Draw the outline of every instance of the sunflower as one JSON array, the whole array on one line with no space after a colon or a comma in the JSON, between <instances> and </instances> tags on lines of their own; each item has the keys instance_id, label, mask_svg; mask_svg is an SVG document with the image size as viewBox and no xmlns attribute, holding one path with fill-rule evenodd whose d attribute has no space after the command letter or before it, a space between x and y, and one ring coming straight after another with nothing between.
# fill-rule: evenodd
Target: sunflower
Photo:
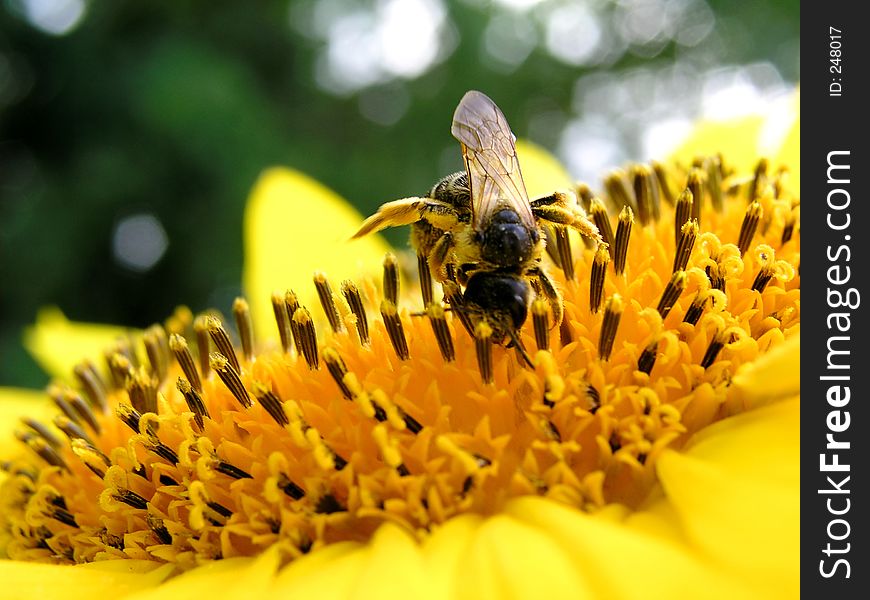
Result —
<instances>
[{"instance_id":1,"label":"sunflower","mask_svg":"<svg viewBox=\"0 0 870 600\"><path fill-rule=\"evenodd\" d=\"M798 126L796 119L777 152L759 160L756 142L763 123L747 120L693 141L667 163L638 164L607 174L600 195L581 184L575 190L607 243L591 246L554 229L550 268L565 298L565 318L553 328L545 303L535 302L521 335L535 366L527 369L513 350L486 344L485 332L469 331L438 301L421 310L418 290L401 275L403 260L377 239L346 245L360 218L343 201L302 174L281 168L266 171L251 194L246 221L246 299L235 301L230 318L179 309L168 321L142 332L91 328L67 322L57 311L44 312L25 342L50 368L74 374L51 385L44 401L4 392L4 480L0 489L0 544L8 556L0 565L10 597L148 597L284 595L328 597L730 597L793 597L799 594L799 201L796 193ZM519 153L531 196L562 186L567 179L560 166L541 149L523 143ZM300 228L292 200L303 196L319 217ZM73 351L111 336L105 351L89 346L85 361L70 361Z\"/></svg>"}]
</instances>

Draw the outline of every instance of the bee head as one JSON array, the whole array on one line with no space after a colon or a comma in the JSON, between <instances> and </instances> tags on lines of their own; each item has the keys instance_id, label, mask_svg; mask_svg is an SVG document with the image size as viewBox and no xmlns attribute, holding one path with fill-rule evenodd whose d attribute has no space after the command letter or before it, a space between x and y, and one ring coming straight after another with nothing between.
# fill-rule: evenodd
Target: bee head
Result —
<instances>
[{"instance_id":1,"label":"bee head","mask_svg":"<svg viewBox=\"0 0 870 600\"><path fill-rule=\"evenodd\" d=\"M522 265L529 260L539 239L539 235L536 229L529 229L521 220L519 216L515 211L508 209L501 209L493 214L490 220L479 235L479 240L482 260L501 267L514 267Z\"/></svg>"}]
</instances>

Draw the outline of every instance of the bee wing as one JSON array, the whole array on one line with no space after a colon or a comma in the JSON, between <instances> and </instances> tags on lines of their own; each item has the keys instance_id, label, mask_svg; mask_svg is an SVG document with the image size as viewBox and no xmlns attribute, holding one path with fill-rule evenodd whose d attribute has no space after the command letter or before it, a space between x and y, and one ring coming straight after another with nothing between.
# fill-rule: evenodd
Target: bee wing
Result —
<instances>
[{"instance_id":1,"label":"bee wing","mask_svg":"<svg viewBox=\"0 0 870 600\"><path fill-rule=\"evenodd\" d=\"M536 225L516 154L515 139L503 113L488 96L478 91L468 91L461 100L454 114L451 132L461 144L471 192L473 217L472 222L475 229L488 220L488 216L506 204L518 214L526 226L533 229Z\"/></svg>"}]
</instances>

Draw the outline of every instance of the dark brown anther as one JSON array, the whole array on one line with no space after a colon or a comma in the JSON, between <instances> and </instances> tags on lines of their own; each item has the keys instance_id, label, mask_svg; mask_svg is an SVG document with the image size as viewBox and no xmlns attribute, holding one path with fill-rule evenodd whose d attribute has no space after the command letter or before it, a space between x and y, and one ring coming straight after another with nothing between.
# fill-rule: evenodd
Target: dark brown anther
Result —
<instances>
[{"instance_id":1,"label":"dark brown anther","mask_svg":"<svg viewBox=\"0 0 870 600\"><path fill-rule=\"evenodd\" d=\"M610 261L610 255L607 247L602 244L597 248L590 271L590 310L593 314L598 312L602 303L607 267Z\"/></svg>"},{"instance_id":2,"label":"dark brown anther","mask_svg":"<svg viewBox=\"0 0 870 600\"><path fill-rule=\"evenodd\" d=\"M298 355L303 355L302 341L299 336L299 324L295 319L296 312L301 308L297 295L292 290L288 290L285 295L285 303L292 335Z\"/></svg>"},{"instance_id":3,"label":"dark brown anther","mask_svg":"<svg viewBox=\"0 0 870 600\"><path fill-rule=\"evenodd\" d=\"M366 345L370 342L367 317L360 291L354 282L347 280L342 283L342 292L356 320L356 326L361 344Z\"/></svg>"},{"instance_id":4,"label":"dark brown anther","mask_svg":"<svg viewBox=\"0 0 870 600\"><path fill-rule=\"evenodd\" d=\"M130 375L135 372L134 367L126 355L115 352L108 359L109 366L112 378L116 388L121 389L125 389L127 380Z\"/></svg>"},{"instance_id":5,"label":"dark brown anther","mask_svg":"<svg viewBox=\"0 0 870 600\"><path fill-rule=\"evenodd\" d=\"M549 327L549 318L550 312L548 302L542 299L537 299L532 304L531 310L533 319L533 325L536 343L538 350L548 351L550 349L549 338L550 334Z\"/></svg>"},{"instance_id":6,"label":"dark brown anther","mask_svg":"<svg viewBox=\"0 0 870 600\"><path fill-rule=\"evenodd\" d=\"M610 202L611 207L617 210L621 210L623 206L629 206L636 210L637 208L633 192L629 187L626 180L626 174L620 169L613 169L604 179L604 186L607 192Z\"/></svg>"},{"instance_id":7,"label":"dark brown anther","mask_svg":"<svg viewBox=\"0 0 870 600\"><path fill-rule=\"evenodd\" d=\"M295 500L301 500L305 495L305 490L295 483L284 473L280 473L278 479L277 485L286 495Z\"/></svg>"},{"instance_id":8,"label":"dark brown anther","mask_svg":"<svg viewBox=\"0 0 870 600\"><path fill-rule=\"evenodd\" d=\"M222 460L218 460L217 464L214 465L214 470L219 473L226 475L234 479L253 479L252 475L251 475L242 469L228 462Z\"/></svg>"},{"instance_id":9,"label":"dark brown anther","mask_svg":"<svg viewBox=\"0 0 870 600\"><path fill-rule=\"evenodd\" d=\"M617 275L624 273L627 257L628 247L634 218L633 213L630 207L626 206L621 211L618 218L617 230L614 243L615 244L611 253L614 261L614 270Z\"/></svg>"},{"instance_id":10,"label":"dark brown anther","mask_svg":"<svg viewBox=\"0 0 870 600\"><path fill-rule=\"evenodd\" d=\"M660 210L657 185L653 171L645 165L637 165L632 170L632 182L638 210L638 215L641 225L645 225L653 221L657 221L660 216Z\"/></svg>"},{"instance_id":11,"label":"dark brown anther","mask_svg":"<svg viewBox=\"0 0 870 600\"><path fill-rule=\"evenodd\" d=\"M770 265L764 264L766 265L762 265L752 284L751 289L760 293L763 292L775 273L774 268Z\"/></svg>"},{"instance_id":12,"label":"dark brown anther","mask_svg":"<svg viewBox=\"0 0 870 600\"><path fill-rule=\"evenodd\" d=\"M615 294L606 301L603 320L601 328L598 348L600 360L609 360L612 350L621 317L624 309L623 302L619 294Z\"/></svg>"},{"instance_id":13,"label":"dark brown anther","mask_svg":"<svg viewBox=\"0 0 870 600\"><path fill-rule=\"evenodd\" d=\"M404 330L395 304L385 299L381 304L381 314L390 340L396 354L400 360L406 360L410 357Z\"/></svg>"},{"instance_id":14,"label":"dark brown anther","mask_svg":"<svg viewBox=\"0 0 870 600\"><path fill-rule=\"evenodd\" d=\"M738 247L742 256L748 251L753 238L755 235L760 221L763 215L763 209L759 202L752 202L747 208L744 218L742 222L738 240Z\"/></svg>"},{"instance_id":15,"label":"dark brown anther","mask_svg":"<svg viewBox=\"0 0 870 600\"><path fill-rule=\"evenodd\" d=\"M555 245L559 259L560 266L563 271L566 280L574 280L575 276L573 257L570 238L568 232L568 228L563 226L557 226L553 228L556 245Z\"/></svg>"},{"instance_id":16,"label":"dark brown anther","mask_svg":"<svg viewBox=\"0 0 870 600\"><path fill-rule=\"evenodd\" d=\"M223 327L220 320L217 317L209 316L206 321L208 331L218 353L222 355L228 360L230 365L238 374L242 371L233 345L227 332Z\"/></svg>"},{"instance_id":17,"label":"dark brown anther","mask_svg":"<svg viewBox=\"0 0 870 600\"><path fill-rule=\"evenodd\" d=\"M417 254L417 260L419 279L421 294L424 306L431 304L434 300L433 283L427 255L421 254Z\"/></svg>"},{"instance_id":18,"label":"dark brown anther","mask_svg":"<svg viewBox=\"0 0 870 600\"><path fill-rule=\"evenodd\" d=\"M319 272L314 274L314 283L322 308L333 332L339 332L343 330L343 326L331 287L324 274Z\"/></svg>"},{"instance_id":19,"label":"dark brown anther","mask_svg":"<svg viewBox=\"0 0 870 600\"><path fill-rule=\"evenodd\" d=\"M567 317L563 317L563 319L559 326L560 342L561 347L564 347L573 342L574 336L573 329L569 320Z\"/></svg>"},{"instance_id":20,"label":"dark brown anther","mask_svg":"<svg viewBox=\"0 0 870 600\"><path fill-rule=\"evenodd\" d=\"M792 239L796 222L796 218L793 212L786 219L786 223L785 223L781 237L781 243L784 244Z\"/></svg>"},{"instance_id":21,"label":"dark brown anther","mask_svg":"<svg viewBox=\"0 0 870 600\"><path fill-rule=\"evenodd\" d=\"M612 254L615 241L613 232L605 206L597 197L592 200L589 215L598 229L603 241L607 246Z\"/></svg>"},{"instance_id":22,"label":"dark brown anther","mask_svg":"<svg viewBox=\"0 0 870 600\"><path fill-rule=\"evenodd\" d=\"M704 199L704 192L706 185L706 179L703 171L697 168L692 170L689 174L687 182L687 187L692 194L692 211L691 218L695 219L700 226L701 220L701 212Z\"/></svg>"},{"instance_id":23,"label":"dark brown anther","mask_svg":"<svg viewBox=\"0 0 870 600\"><path fill-rule=\"evenodd\" d=\"M92 431L98 435L101 433L101 427L97 418L90 404L83 399L80 395L70 390L65 397L66 401L72 409L76 416L71 418L74 422L87 424Z\"/></svg>"},{"instance_id":24,"label":"dark brown anther","mask_svg":"<svg viewBox=\"0 0 870 600\"><path fill-rule=\"evenodd\" d=\"M143 367L131 375L128 379L126 387L130 402L134 409L141 413L158 413L157 392L159 383L157 379Z\"/></svg>"},{"instance_id":25,"label":"dark brown anther","mask_svg":"<svg viewBox=\"0 0 870 600\"><path fill-rule=\"evenodd\" d=\"M465 311L464 299L461 288L454 281L447 281L443 283L443 289L445 297L451 308L453 315L459 318L464 327L471 336L474 337L474 327L466 310Z\"/></svg>"},{"instance_id":26,"label":"dark brown anther","mask_svg":"<svg viewBox=\"0 0 870 600\"><path fill-rule=\"evenodd\" d=\"M79 421L81 417L73 409L67 398L67 390L63 389L60 385L52 384L47 387L46 392L60 411L66 416L72 420ZM74 396L75 392L68 392Z\"/></svg>"},{"instance_id":27,"label":"dark brown anther","mask_svg":"<svg viewBox=\"0 0 870 600\"><path fill-rule=\"evenodd\" d=\"M649 375L655 363L657 356L657 352L659 340L655 340L647 345L638 360L638 370Z\"/></svg>"},{"instance_id":28,"label":"dark brown anther","mask_svg":"<svg viewBox=\"0 0 870 600\"><path fill-rule=\"evenodd\" d=\"M584 182L578 182L575 186L574 190L580 205L584 211L589 212L594 195L589 185Z\"/></svg>"},{"instance_id":29,"label":"dark brown anther","mask_svg":"<svg viewBox=\"0 0 870 600\"><path fill-rule=\"evenodd\" d=\"M152 372L161 380L165 377L169 363L169 357L166 351L167 345L165 344L166 336L162 326L158 325L153 325L146 330L143 334L143 342Z\"/></svg>"},{"instance_id":30,"label":"dark brown anther","mask_svg":"<svg viewBox=\"0 0 870 600\"><path fill-rule=\"evenodd\" d=\"M135 509L143 510L147 509L148 501L140 495L130 490L118 489L117 493L113 494L112 497L116 500L129 506Z\"/></svg>"},{"instance_id":31,"label":"dark brown anther","mask_svg":"<svg viewBox=\"0 0 870 600\"><path fill-rule=\"evenodd\" d=\"M254 343L252 319L248 302L243 298L239 297L234 300L232 308L235 321L242 347L243 355L247 361L252 360Z\"/></svg>"},{"instance_id":32,"label":"dark brown anther","mask_svg":"<svg viewBox=\"0 0 870 600\"><path fill-rule=\"evenodd\" d=\"M750 186L748 195L750 202L757 200L768 183L768 160L762 157L757 164L754 172L754 176Z\"/></svg>"},{"instance_id":33,"label":"dark brown anther","mask_svg":"<svg viewBox=\"0 0 870 600\"><path fill-rule=\"evenodd\" d=\"M238 372L233 367L229 360L224 355L214 352L209 355L211 368L215 371L221 380L243 408L249 408L253 405L250 397L242 381Z\"/></svg>"},{"instance_id":34,"label":"dark brown anther","mask_svg":"<svg viewBox=\"0 0 870 600\"><path fill-rule=\"evenodd\" d=\"M717 154L707 158L705 162L707 184L707 189L710 195L711 203L714 210L718 212L723 212L724 204L722 189L722 168L721 159Z\"/></svg>"},{"instance_id":35,"label":"dark brown anther","mask_svg":"<svg viewBox=\"0 0 870 600\"><path fill-rule=\"evenodd\" d=\"M446 314L442 303L433 303L427 305L426 312L442 357L445 362L452 362L455 358L455 354L452 337L446 319Z\"/></svg>"},{"instance_id":36,"label":"dark brown anther","mask_svg":"<svg viewBox=\"0 0 870 600\"><path fill-rule=\"evenodd\" d=\"M725 344L725 338L722 334L718 333L712 337L712 339L701 362L701 366L706 369L712 365L715 361Z\"/></svg>"},{"instance_id":37,"label":"dark brown anther","mask_svg":"<svg viewBox=\"0 0 870 600\"><path fill-rule=\"evenodd\" d=\"M141 414L130 406L124 403L119 403L115 411L119 419L123 422L135 433L139 433Z\"/></svg>"},{"instance_id":38,"label":"dark brown anther","mask_svg":"<svg viewBox=\"0 0 870 600\"><path fill-rule=\"evenodd\" d=\"M662 163L653 160L652 166L656 179L660 193L660 197L664 199L668 204L673 205L675 201L674 194L669 181L666 169Z\"/></svg>"},{"instance_id":39,"label":"dark brown anther","mask_svg":"<svg viewBox=\"0 0 870 600\"><path fill-rule=\"evenodd\" d=\"M475 347L478 365L482 380L485 384L489 384L493 382L492 345L492 339L493 329L484 321L480 321L474 329Z\"/></svg>"},{"instance_id":40,"label":"dark brown anther","mask_svg":"<svg viewBox=\"0 0 870 600\"><path fill-rule=\"evenodd\" d=\"M62 440L58 437L46 426L42 423L34 419L28 417L24 417L20 421L32 430L38 435L42 437L49 445L56 449L60 449L63 445Z\"/></svg>"},{"instance_id":41,"label":"dark brown anther","mask_svg":"<svg viewBox=\"0 0 870 600\"><path fill-rule=\"evenodd\" d=\"M348 372L347 368L338 351L333 348L325 348L323 354L323 358L329 372L345 399L351 400L353 395L344 380Z\"/></svg>"},{"instance_id":42,"label":"dark brown anther","mask_svg":"<svg viewBox=\"0 0 870 600\"><path fill-rule=\"evenodd\" d=\"M664 320L677 301L684 290L686 285L687 277L685 271L680 270L673 274L664 291L656 308Z\"/></svg>"},{"instance_id":43,"label":"dark brown anther","mask_svg":"<svg viewBox=\"0 0 870 600\"><path fill-rule=\"evenodd\" d=\"M308 310L304 307L299 307L292 316L291 322L294 327L294 336L301 353L305 359L309 369L314 370L319 369L319 359L316 332L313 320Z\"/></svg>"},{"instance_id":44,"label":"dark brown anther","mask_svg":"<svg viewBox=\"0 0 870 600\"><path fill-rule=\"evenodd\" d=\"M684 317L683 322L689 323L693 325L697 323L703 313L704 306L706 302L706 296L699 292L698 292L693 300Z\"/></svg>"},{"instance_id":45,"label":"dark brown anther","mask_svg":"<svg viewBox=\"0 0 870 600\"><path fill-rule=\"evenodd\" d=\"M194 415L194 418L200 431L204 430L204 418L210 418L209 413L198 390L195 389L189 381L179 376L177 380L177 387L184 397L188 407Z\"/></svg>"},{"instance_id":46,"label":"dark brown anther","mask_svg":"<svg viewBox=\"0 0 870 600\"><path fill-rule=\"evenodd\" d=\"M384 298L395 306L398 304L399 290L399 279L398 262L396 256L389 252L384 258L383 267L383 286Z\"/></svg>"},{"instance_id":47,"label":"dark brown anther","mask_svg":"<svg viewBox=\"0 0 870 600\"><path fill-rule=\"evenodd\" d=\"M289 419L284 409L281 399L266 385L260 382L255 382L253 386L254 393L259 403L268 413L279 426L285 426L289 424Z\"/></svg>"},{"instance_id":48,"label":"dark brown anther","mask_svg":"<svg viewBox=\"0 0 870 600\"><path fill-rule=\"evenodd\" d=\"M678 244L681 236L683 226L691 220L693 211L694 197L691 191L687 187L680 195L676 202L674 219L675 229L675 243Z\"/></svg>"},{"instance_id":49,"label":"dark brown anther","mask_svg":"<svg viewBox=\"0 0 870 600\"><path fill-rule=\"evenodd\" d=\"M271 297L271 301L274 315L277 326L282 349L285 353L289 352L292 338L292 334L289 322L289 316L287 312L287 308L282 295L278 293L274 293Z\"/></svg>"},{"instance_id":50,"label":"dark brown anther","mask_svg":"<svg viewBox=\"0 0 870 600\"><path fill-rule=\"evenodd\" d=\"M692 252L696 238L698 234L698 226L697 222L693 220L683 225L676 244L675 255L672 272L676 272L681 270L685 270Z\"/></svg>"},{"instance_id":51,"label":"dark brown anther","mask_svg":"<svg viewBox=\"0 0 870 600\"><path fill-rule=\"evenodd\" d=\"M54 426L65 434L71 442L72 441L78 439L83 440L89 444L94 445L91 439L83 429L75 422L62 415L58 415L54 417L53 422Z\"/></svg>"},{"instance_id":52,"label":"dark brown anther","mask_svg":"<svg viewBox=\"0 0 870 600\"><path fill-rule=\"evenodd\" d=\"M189 383L197 392L202 392L202 385L197 368L189 349L186 338L178 334L171 334L169 342L170 348Z\"/></svg>"},{"instance_id":53,"label":"dark brown anther","mask_svg":"<svg viewBox=\"0 0 870 600\"><path fill-rule=\"evenodd\" d=\"M210 372L209 356L210 352L210 336L208 332L207 315L201 315L195 318L193 326L196 337L200 371L202 378L207 379Z\"/></svg>"},{"instance_id":54,"label":"dark brown anther","mask_svg":"<svg viewBox=\"0 0 870 600\"><path fill-rule=\"evenodd\" d=\"M31 431L26 432L16 432L16 438L26 445L48 464L69 471L68 466L62 456L44 439Z\"/></svg>"},{"instance_id":55,"label":"dark brown anther","mask_svg":"<svg viewBox=\"0 0 870 600\"><path fill-rule=\"evenodd\" d=\"M99 409L102 413L108 409L105 386L94 365L88 361L84 361L74 367L74 374L86 396L94 408Z\"/></svg>"}]
</instances>

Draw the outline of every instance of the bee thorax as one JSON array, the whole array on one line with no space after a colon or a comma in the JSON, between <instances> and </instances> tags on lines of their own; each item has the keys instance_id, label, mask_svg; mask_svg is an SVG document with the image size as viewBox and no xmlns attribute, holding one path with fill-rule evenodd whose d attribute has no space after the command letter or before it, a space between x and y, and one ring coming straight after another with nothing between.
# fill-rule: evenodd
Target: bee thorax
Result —
<instances>
[{"instance_id":1,"label":"bee thorax","mask_svg":"<svg viewBox=\"0 0 870 600\"><path fill-rule=\"evenodd\" d=\"M507 268L522 266L531 259L539 236L537 230L528 228L514 211L503 209L495 213L480 235L481 256L483 260L491 264Z\"/></svg>"}]
</instances>

